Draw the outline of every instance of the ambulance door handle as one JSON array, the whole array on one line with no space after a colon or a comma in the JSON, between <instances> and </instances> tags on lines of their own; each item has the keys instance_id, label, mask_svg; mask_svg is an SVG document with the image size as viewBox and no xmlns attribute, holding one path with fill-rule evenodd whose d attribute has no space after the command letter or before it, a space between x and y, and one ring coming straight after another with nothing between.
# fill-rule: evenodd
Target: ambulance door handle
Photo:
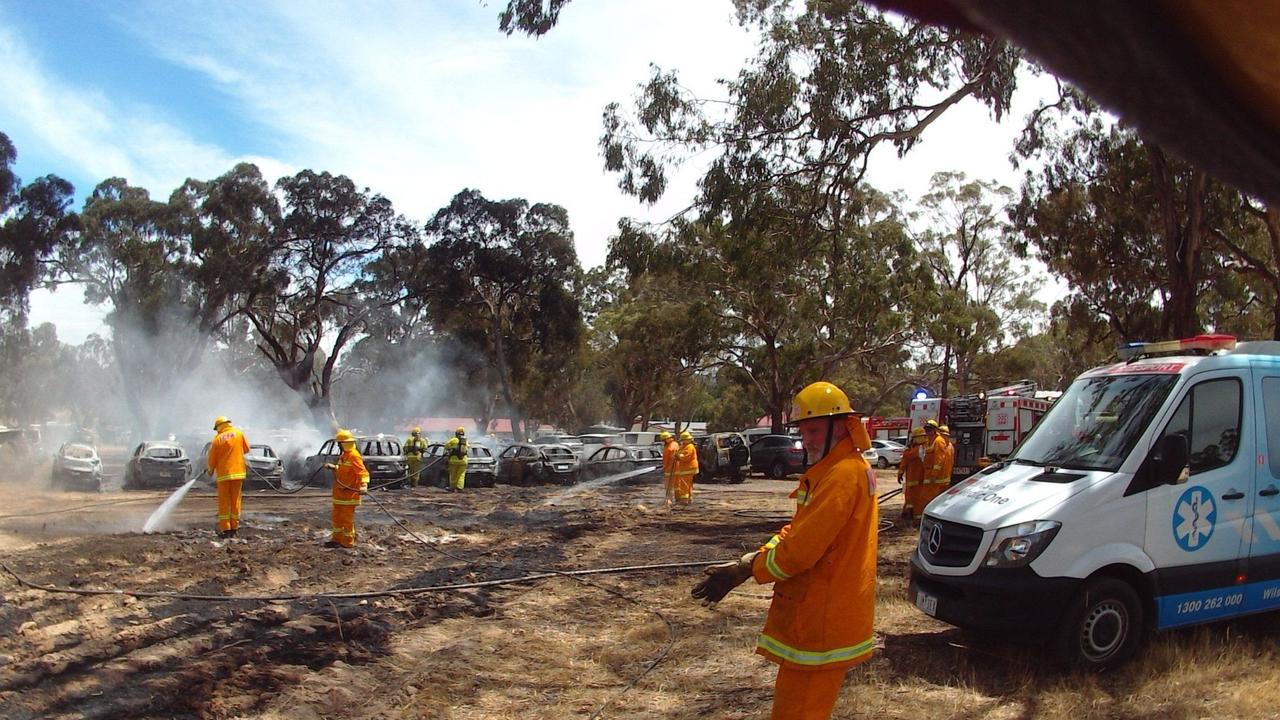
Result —
<instances>
[{"instance_id":1,"label":"ambulance door handle","mask_svg":"<svg viewBox=\"0 0 1280 720\"><path fill-rule=\"evenodd\" d=\"M1238 500L1244 498L1244 493L1232 489L1228 492L1223 494L1222 497L1223 500Z\"/></svg>"},{"instance_id":2,"label":"ambulance door handle","mask_svg":"<svg viewBox=\"0 0 1280 720\"><path fill-rule=\"evenodd\" d=\"M1273 496L1280 494L1280 490L1273 484L1259 492L1260 496L1268 497Z\"/></svg>"}]
</instances>

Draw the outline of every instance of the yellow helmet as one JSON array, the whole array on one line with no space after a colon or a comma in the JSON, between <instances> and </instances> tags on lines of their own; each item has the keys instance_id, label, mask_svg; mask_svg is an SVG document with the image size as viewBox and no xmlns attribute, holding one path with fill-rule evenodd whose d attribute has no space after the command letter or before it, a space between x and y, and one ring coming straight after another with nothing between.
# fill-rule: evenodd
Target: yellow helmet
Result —
<instances>
[{"instance_id":1,"label":"yellow helmet","mask_svg":"<svg viewBox=\"0 0 1280 720\"><path fill-rule=\"evenodd\" d=\"M925 433L924 427L915 427L911 432L911 437L916 438L923 437Z\"/></svg>"},{"instance_id":2,"label":"yellow helmet","mask_svg":"<svg viewBox=\"0 0 1280 720\"><path fill-rule=\"evenodd\" d=\"M659 439L664 440L670 439L674 436L669 432L664 430L659 435Z\"/></svg>"},{"instance_id":3,"label":"yellow helmet","mask_svg":"<svg viewBox=\"0 0 1280 720\"><path fill-rule=\"evenodd\" d=\"M829 382L820 381L811 384L800 391L794 398L790 418L792 424L808 418L841 416L855 414L847 395L835 385Z\"/></svg>"},{"instance_id":4,"label":"yellow helmet","mask_svg":"<svg viewBox=\"0 0 1280 720\"><path fill-rule=\"evenodd\" d=\"M682 441L692 441L694 436L688 431L684 431L680 433L679 438Z\"/></svg>"},{"instance_id":5,"label":"yellow helmet","mask_svg":"<svg viewBox=\"0 0 1280 720\"><path fill-rule=\"evenodd\" d=\"M412 434L417 435L421 433L421 428L418 426L414 426L412 429Z\"/></svg>"},{"instance_id":6,"label":"yellow helmet","mask_svg":"<svg viewBox=\"0 0 1280 720\"><path fill-rule=\"evenodd\" d=\"M947 425L941 425L937 428L939 432L944 435L950 435L949 426Z\"/></svg>"},{"instance_id":7,"label":"yellow helmet","mask_svg":"<svg viewBox=\"0 0 1280 720\"><path fill-rule=\"evenodd\" d=\"M939 429L939 425L937 421L933 419L930 419L925 422L924 427L927 431L931 429L935 431Z\"/></svg>"},{"instance_id":8,"label":"yellow helmet","mask_svg":"<svg viewBox=\"0 0 1280 720\"><path fill-rule=\"evenodd\" d=\"M216 431L221 425L226 424L230 424L231 421L225 416L218 416L213 423L213 429Z\"/></svg>"},{"instance_id":9,"label":"yellow helmet","mask_svg":"<svg viewBox=\"0 0 1280 720\"><path fill-rule=\"evenodd\" d=\"M465 428L461 426L460 426L456 429L455 434L458 435L465 435Z\"/></svg>"},{"instance_id":10,"label":"yellow helmet","mask_svg":"<svg viewBox=\"0 0 1280 720\"><path fill-rule=\"evenodd\" d=\"M334 439L340 443L347 442L354 442L355 438L349 430L341 429L337 431Z\"/></svg>"}]
</instances>

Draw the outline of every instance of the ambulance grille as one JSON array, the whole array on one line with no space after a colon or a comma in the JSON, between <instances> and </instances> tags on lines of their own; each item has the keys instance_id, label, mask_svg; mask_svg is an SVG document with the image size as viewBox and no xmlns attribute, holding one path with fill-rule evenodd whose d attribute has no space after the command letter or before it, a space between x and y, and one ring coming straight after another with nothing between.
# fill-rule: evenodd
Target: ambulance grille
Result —
<instances>
[{"instance_id":1,"label":"ambulance grille","mask_svg":"<svg viewBox=\"0 0 1280 720\"><path fill-rule=\"evenodd\" d=\"M984 532L980 528L942 520L925 515L921 522L918 549L922 557L932 565L944 567L966 567L971 563L981 544Z\"/></svg>"}]
</instances>

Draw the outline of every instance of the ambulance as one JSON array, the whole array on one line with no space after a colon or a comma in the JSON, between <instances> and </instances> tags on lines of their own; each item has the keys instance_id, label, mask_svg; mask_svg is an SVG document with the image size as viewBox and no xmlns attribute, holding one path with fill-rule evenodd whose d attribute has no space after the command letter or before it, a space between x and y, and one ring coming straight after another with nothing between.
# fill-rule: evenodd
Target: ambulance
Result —
<instances>
[{"instance_id":1,"label":"ambulance","mask_svg":"<svg viewBox=\"0 0 1280 720\"><path fill-rule=\"evenodd\" d=\"M1137 652L1149 630L1165 630L1280 608L1280 342L1240 342L1225 335L1204 335L1183 340L1133 344L1120 349L1120 362L1090 370L1075 380L1010 456L946 491L925 508L911 565L910 598L922 612L953 625L1007 637L1044 639L1067 666L1088 671L1109 670Z\"/></svg>"}]
</instances>

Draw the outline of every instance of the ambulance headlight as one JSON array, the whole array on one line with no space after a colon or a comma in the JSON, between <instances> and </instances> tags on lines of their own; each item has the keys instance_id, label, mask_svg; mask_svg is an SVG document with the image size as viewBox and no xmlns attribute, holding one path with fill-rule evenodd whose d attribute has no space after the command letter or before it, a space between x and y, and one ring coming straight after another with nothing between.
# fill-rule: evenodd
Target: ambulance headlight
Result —
<instances>
[{"instance_id":1,"label":"ambulance headlight","mask_svg":"<svg viewBox=\"0 0 1280 720\"><path fill-rule=\"evenodd\" d=\"M1059 521L1036 520L1002 528L997 532L984 563L985 567L1000 568L1009 568L1025 566L1039 556L1056 535L1061 526Z\"/></svg>"}]
</instances>

